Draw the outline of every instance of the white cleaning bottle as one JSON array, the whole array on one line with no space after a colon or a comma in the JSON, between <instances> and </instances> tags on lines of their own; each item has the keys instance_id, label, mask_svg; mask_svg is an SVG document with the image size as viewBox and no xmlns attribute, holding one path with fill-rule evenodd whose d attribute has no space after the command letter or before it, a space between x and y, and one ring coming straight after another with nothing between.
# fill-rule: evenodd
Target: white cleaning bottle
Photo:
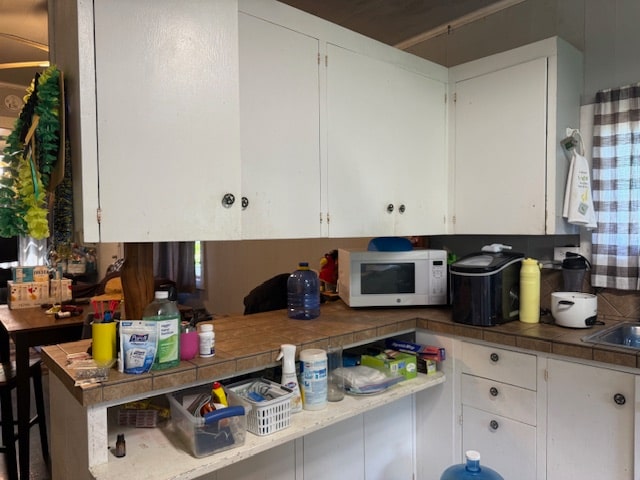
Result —
<instances>
[{"instance_id":1,"label":"white cleaning bottle","mask_svg":"<svg viewBox=\"0 0 640 480\"><path fill-rule=\"evenodd\" d=\"M296 346L291 344L281 344L281 350L276 360L283 359L281 385L285 386L293 391L293 395L291 401L291 412L296 413L302 411L302 401L296 373L295 360L295 356Z\"/></svg>"}]
</instances>

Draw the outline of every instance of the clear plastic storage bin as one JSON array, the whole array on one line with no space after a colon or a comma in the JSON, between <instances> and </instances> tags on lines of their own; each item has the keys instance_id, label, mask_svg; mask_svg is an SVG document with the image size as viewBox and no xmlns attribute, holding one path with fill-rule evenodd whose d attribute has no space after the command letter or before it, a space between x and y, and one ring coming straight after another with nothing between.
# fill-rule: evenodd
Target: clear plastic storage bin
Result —
<instances>
[{"instance_id":1,"label":"clear plastic storage bin","mask_svg":"<svg viewBox=\"0 0 640 480\"><path fill-rule=\"evenodd\" d=\"M229 406L209 413L203 417L195 416L188 411L188 407L202 394L210 393L210 388L199 387L167 394L171 410L171 426L181 437L195 457L202 457L243 445L245 441L247 426L247 415L251 410L251 405L240 397L232 395L228 396Z\"/></svg>"},{"instance_id":2,"label":"clear plastic storage bin","mask_svg":"<svg viewBox=\"0 0 640 480\"><path fill-rule=\"evenodd\" d=\"M269 435L290 426L291 416L291 401L293 394L291 390L267 379L250 379L227 386L230 398L238 397L235 401L245 401L251 404L252 408L247 414L247 427L250 432L259 436Z\"/></svg>"}]
</instances>

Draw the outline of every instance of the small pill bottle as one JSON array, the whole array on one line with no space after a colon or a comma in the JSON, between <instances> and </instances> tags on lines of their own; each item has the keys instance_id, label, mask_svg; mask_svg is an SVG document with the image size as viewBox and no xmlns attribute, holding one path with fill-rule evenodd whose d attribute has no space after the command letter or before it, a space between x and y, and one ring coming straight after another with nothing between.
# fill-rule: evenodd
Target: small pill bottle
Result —
<instances>
[{"instance_id":1,"label":"small pill bottle","mask_svg":"<svg viewBox=\"0 0 640 480\"><path fill-rule=\"evenodd\" d=\"M198 334L199 336L199 356L204 358L211 357L215 356L215 333L213 329L213 325L209 324L201 324L199 327L200 330Z\"/></svg>"}]
</instances>

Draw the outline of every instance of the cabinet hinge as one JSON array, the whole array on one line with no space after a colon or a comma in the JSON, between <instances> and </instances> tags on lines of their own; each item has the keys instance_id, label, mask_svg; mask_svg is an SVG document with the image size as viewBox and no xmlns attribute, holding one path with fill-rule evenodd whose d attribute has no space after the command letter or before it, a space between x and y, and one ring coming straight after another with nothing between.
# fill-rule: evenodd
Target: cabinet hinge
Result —
<instances>
[{"instance_id":1,"label":"cabinet hinge","mask_svg":"<svg viewBox=\"0 0 640 480\"><path fill-rule=\"evenodd\" d=\"M546 368L544 371L544 379L546 383L548 380L548 371Z\"/></svg>"},{"instance_id":2,"label":"cabinet hinge","mask_svg":"<svg viewBox=\"0 0 640 480\"><path fill-rule=\"evenodd\" d=\"M444 102L446 105L447 101L447 95L445 92L444 97Z\"/></svg>"},{"instance_id":3,"label":"cabinet hinge","mask_svg":"<svg viewBox=\"0 0 640 480\"><path fill-rule=\"evenodd\" d=\"M330 214L328 213L326 215L326 219L328 225L330 222Z\"/></svg>"},{"instance_id":4,"label":"cabinet hinge","mask_svg":"<svg viewBox=\"0 0 640 480\"><path fill-rule=\"evenodd\" d=\"M454 216L456 215L452 216L452 222L455 226L456 222L456 216Z\"/></svg>"},{"instance_id":5,"label":"cabinet hinge","mask_svg":"<svg viewBox=\"0 0 640 480\"><path fill-rule=\"evenodd\" d=\"M457 92L454 92L453 97L453 102L456 103L457 99Z\"/></svg>"},{"instance_id":6,"label":"cabinet hinge","mask_svg":"<svg viewBox=\"0 0 640 480\"><path fill-rule=\"evenodd\" d=\"M463 425L463 419L462 415L459 415L458 417L458 421L459 425Z\"/></svg>"},{"instance_id":7,"label":"cabinet hinge","mask_svg":"<svg viewBox=\"0 0 640 480\"><path fill-rule=\"evenodd\" d=\"M328 67L328 55L325 55L325 67Z\"/></svg>"},{"instance_id":8,"label":"cabinet hinge","mask_svg":"<svg viewBox=\"0 0 640 480\"><path fill-rule=\"evenodd\" d=\"M102 214L101 208L97 208L96 215L96 219L98 224L101 224Z\"/></svg>"},{"instance_id":9,"label":"cabinet hinge","mask_svg":"<svg viewBox=\"0 0 640 480\"><path fill-rule=\"evenodd\" d=\"M319 52L317 55L317 62L319 66L321 62L321 55Z\"/></svg>"}]
</instances>

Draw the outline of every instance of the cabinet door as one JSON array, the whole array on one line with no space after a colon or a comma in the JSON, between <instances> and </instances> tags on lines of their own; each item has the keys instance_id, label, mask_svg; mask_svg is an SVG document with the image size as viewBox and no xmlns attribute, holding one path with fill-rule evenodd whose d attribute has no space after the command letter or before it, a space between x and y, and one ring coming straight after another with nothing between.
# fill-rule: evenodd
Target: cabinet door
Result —
<instances>
[{"instance_id":1,"label":"cabinet door","mask_svg":"<svg viewBox=\"0 0 640 480\"><path fill-rule=\"evenodd\" d=\"M248 239L291 238L320 237L321 227L319 93L319 41L315 38L244 13L239 13L240 44L240 110L242 170L242 194L248 202L242 213L242 237Z\"/></svg>"},{"instance_id":2,"label":"cabinet door","mask_svg":"<svg viewBox=\"0 0 640 480\"><path fill-rule=\"evenodd\" d=\"M527 62L464 80L455 83L455 154L454 231L458 234L545 234L545 202L546 168L547 58L539 58Z\"/></svg>"},{"instance_id":3,"label":"cabinet door","mask_svg":"<svg viewBox=\"0 0 640 480\"><path fill-rule=\"evenodd\" d=\"M536 431L535 427L465 405L463 405L463 452L469 450L475 450L481 453L481 464L494 469L505 479L536 480Z\"/></svg>"},{"instance_id":4,"label":"cabinet door","mask_svg":"<svg viewBox=\"0 0 640 480\"><path fill-rule=\"evenodd\" d=\"M363 415L357 415L326 428L309 434L304 437L304 453L303 468L305 480L322 480L334 478L341 478L353 480L364 480L365 465L363 425Z\"/></svg>"},{"instance_id":5,"label":"cabinet door","mask_svg":"<svg viewBox=\"0 0 640 480\"><path fill-rule=\"evenodd\" d=\"M328 188L329 235L333 237L391 235L410 235L444 233L447 196L447 182L445 140L445 84L392 64L328 43L327 92Z\"/></svg>"},{"instance_id":6,"label":"cabinet door","mask_svg":"<svg viewBox=\"0 0 640 480\"><path fill-rule=\"evenodd\" d=\"M633 479L634 439L635 380L632 374L557 360L548 359L547 480L566 480L592 478L614 480Z\"/></svg>"},{"instance_id":7,"label":"cabinet door","mask_svg":"<svg viewBox=\"0 0 640 480\"><path fill-rule=\"evenodd\" d=\"M240 156L239 133L237 21L237 2L230 0L212 2L155 0L96 0L95 5L95 53L99 186L99 202L101 211L100 240L104 242L127 242L232 239L240 237ZM238 200L230 206L223 204L224 194L231 194Z\"/></svg>"},{"instance_id":8,"label":"cabinet door","mask_svg":"<svg viewBox=\"0 0 640 480\"><path fill-rule=\"evenodd\" d=\"M377 480L400 479L410 480L414 479L415 452L414 433L416 426L413 411L413 397L405 397L388 406L378 408L364 414L365 478L369 480Z\"/></svg>"}]
</instances>

